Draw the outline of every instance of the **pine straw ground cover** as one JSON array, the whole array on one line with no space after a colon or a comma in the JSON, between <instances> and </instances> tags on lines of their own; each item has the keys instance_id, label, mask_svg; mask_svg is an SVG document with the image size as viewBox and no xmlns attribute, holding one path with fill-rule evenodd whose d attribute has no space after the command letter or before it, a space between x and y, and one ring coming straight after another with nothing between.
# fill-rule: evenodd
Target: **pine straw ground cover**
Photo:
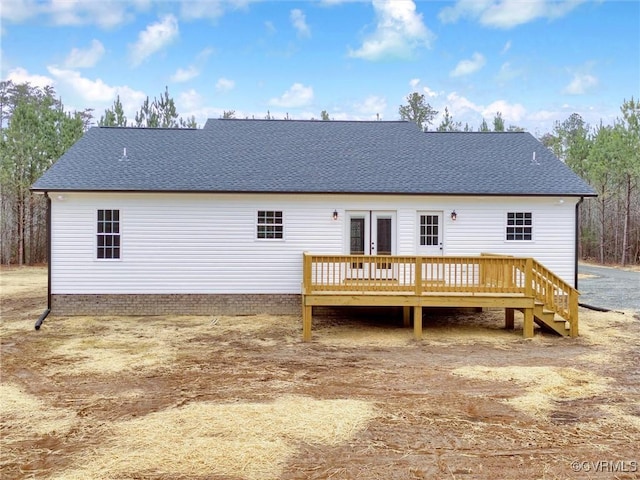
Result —
<instances>
[{"instance_id":1,"label":"pine straw ground cover","mask_svg":"<svg viewBox=\"0 0 640 480\"><path fill-rule=\"evenodd\" d=\"M2 294L0 408L0 477L10 479L282 479L541 478L639 478L640 445L640 322L631 311L624 314L581 311L581 337L575 340L539 333L531 340L522 340L518 316L515 332L504 330L502 311L428 311L425 320L425 340L417 343L392 312L339 319L315 318L313 342L302 344L300 317L49 317L38 333L32 325L46 303L46 272L43 268L0 269Z\"/></svg>"}]
</instances>

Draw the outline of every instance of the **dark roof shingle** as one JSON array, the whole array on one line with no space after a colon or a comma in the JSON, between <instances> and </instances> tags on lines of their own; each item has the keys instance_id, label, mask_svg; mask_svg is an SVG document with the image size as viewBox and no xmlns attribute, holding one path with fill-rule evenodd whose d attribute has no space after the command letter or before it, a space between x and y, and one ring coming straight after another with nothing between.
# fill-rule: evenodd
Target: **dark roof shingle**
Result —
<instances>
[{"instance_id":1,"label":"dark roof shingle","mask_svg":"<svg viewBox=\"0 0 640 480\"><path fill-rule=\"evenodd\" d=\"M394 122L223 120L208 120L202 130L172 129L111 128L93 127L32 186L35 191L152 191L353 193L488 195L558 195L591 196L595 192L529 133L506 133L420 132L413 123Z\"/></svg>"}]
</instances>

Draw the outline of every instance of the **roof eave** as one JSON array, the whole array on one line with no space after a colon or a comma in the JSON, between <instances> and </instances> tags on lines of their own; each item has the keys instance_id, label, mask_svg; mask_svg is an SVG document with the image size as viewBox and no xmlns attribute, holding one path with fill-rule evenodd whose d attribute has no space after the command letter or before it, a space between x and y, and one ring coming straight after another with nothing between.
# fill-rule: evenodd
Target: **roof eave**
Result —
<instances>
[{"instance_id":1,"label":"roof eave","mask_svg":"<svg viewBox=\"0 0 640 480\"><path fill-rule=\"evenodd\" d=\"M30 190L34 193L61 192L72 193L143 193L190 194L274 194L317 195L364 195L425 196L486 197L556 197L560 196L567 197L597 197L597 193L589 192L573 192L569 193L555 192L538 192L526 193L504 192L500 193L492 192L485 193L481 192L374 192L352 191L276 191L254 190L183 190L149 189L144 190L136 189L89 189L67 188L32 188Z\"/></svg>"}]
</instances>

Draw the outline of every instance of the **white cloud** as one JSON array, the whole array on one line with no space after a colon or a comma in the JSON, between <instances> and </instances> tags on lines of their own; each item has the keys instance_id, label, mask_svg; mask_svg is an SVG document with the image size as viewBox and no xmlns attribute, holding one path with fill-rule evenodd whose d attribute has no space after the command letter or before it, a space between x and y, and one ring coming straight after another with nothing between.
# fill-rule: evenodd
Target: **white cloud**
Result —
<instances>
[{"instance_id":1,"label":"white cloud","mask_svg":"<svg viewBox=\"0 0 640 480\"><path fill-rule=\"evenodd\" d=\"M108 85L100 79L92 80L84 77L77 71L66 69L61 69L55 66L48 66L48 70L60 83L69 85L75 90L77 94L85 100L89 101L106 102L116 97L116 88Z\"/></svg>"},{"instance_id":2,"label":"white cloud","mask_svg":"<svg viewBox=\"0 0 640 480\"><path fill-rule=\"evenodd\" d=\"M53 86L56 82L51 78L46 76L34 74L30 74L27 70L21 67L16 67L9 71L4 79L12 81L14 84L29 83L33 86L42 88L46 86Z\"/></svg>"},{"instance_id":3,"label":"white cloud","mask_svg":"<svg viewBox=\"0 0 640 480\"><path fill-rule=\"evenodd\" d=\"M457 94L457 92L452 92L447 95L447 105L449 108L450 113L462 113L471 111L472 112L480 113L483 109L483 107L474 103L466 98Z\"/></svg>"},{"instance_id":4,"label":"white cloud","mask_svg":"<svg viewBox=\"0 0 640 480\"><path fill-rule=\"evenodd\" d=\"M300 83L294 83L282 96L273 98L269 100L269 104L278 107L287 108L285 107L291 108L302 107L311 103L314 95L312 86L307 87Z\"/></svg>"},{"instance_id":5,"label":"white cloud","mask_svg":"<svg viewBox=\"0 0 640 480\"><path fill-rule=\"evenodd\" d=\"M385 111L387 107L387 103L386 98L373 95L367 97L363 102L355 104L355 108L358 113L369 116L372 119L376 119L378 115L382 116Z\"/></svg>"},{"instance_id":6,"label":"white cloud","mask_svg":"<svg viewBox=\"0 0 640 480\"><path fill-rule=\"evenodd\" d=\"M180 93L176 99L176 107L182 117L186 119L188 118L195 117L197 123L201 126L210 118L218 118L222 117L224 109L214 107L204 106L206 103L203 97L195 89L191 89Z\"/></svg>"},{"instance_id":7,"label":"white cloud","mask_svg":"<svg viewBox=\"0 0 640 480\"><path fill-rule=\"evenodd\" d=\"M497 112L501 112L503 120L518 122L523 119L526 113L526 109L520 104L511 104L504 100L496 100L481 111L483 117L489 118L493 118Z\"/></svg>"},{"instance_id":8,"label":"white cloud","mask_svg":"<svg viewBox=\"0 0 640 480\"><path fill-rule=\"evenodd\" d=\"M186 20L194 20L204 18L215 20L223 16L225 12L223 4L218 1L183 1L181 4L180 17Z\"/></svg>"},{"instance_id":9,"label":"white cloud","mask_svg":"<svg viewBox=\"0 0 640 480\"><path fill-rule=\"evenodd\" d=\"M18 24L29 18L39 16L47 17L53 25L64 26L97 25L103 28L112 28L133 19L132 10L139 10L147 8L147 0L130 1L108 0L95 1L79 0L52 0L46 1L24 0L4 0L2 4L2 18Z\"/></svg>"},{"instance_id":10,"label":"white cloud","mask_svg":"<svg viewBox=\"0 0 640 480\"><path fill-rule=\"evenodd\" d=\"M193 20L205 18L215 21L224 15L227 11L240 10L245 9L249 4L261 0L187 0L181 2L180 17L186 20Z\"/></svg>"},{"instance_id":11,"label":"white cloud","mask_svg":"<svg viewBox=\"0 0 640 480\"><path fill-rule=\"evenodd\" d=\"M180 93L176 101L179 107L183 110L195 110L201 107L204 102L202 97L195 89L191 89Z\"/></svg>"},{"instance_id":12,"label":"white cloud","mask_svg":"<svg viewBox=\"0 0 640 480\"><path fill-rule=\"evenodd\" d=\"M200 72L197 67L191 65L185 69L179 68L177 70L170 78L171 81L177 83L186 82L198 76Z\"/></svg>"},{"instance_id":13,"label":"white cloud","mask_svg":"<svg viewBox=\"0 0 640 480\"><path fill-rule=\"evenodd\" d=\"M1 11L2 19L17 23L21 22L37 14L38 10L38 6L36 2L32 0L7 0L2 2Z\"/></svg>"},{"instance_id":14,"label":"white cloud","mask_svg":"<svg viewBox=\"0 0 640 480\"><path fill-rule=\"evenodd\" d=\"M105 54L105 49L102 43L95 39L92 42L90 47L86 49L73 48L65 60L64 65L68 68L89 68L95 66L100 59Z\"/></svg>"},{"instance_id":15,"label":"white cloud","mask_svg":"<svg viewBox=\"0 0 640 480\"><path fill-rule=\"evenodd\" d=\"M107 84L99 78L94 80L84 77L77 71L65 69L61 69L55 66L48 66L48 70L52 76L56 79L56 83L60 86L59 90L67 90L70 94L80 97L82 103L76 108L94 108L96 111L96 115L99 119L100 113L100 109L110 107L119 94L126 115L131 119L136 111L145 99L147 95L143 92L135 90L127 86L111 86ZM68 96L63 95L63 97L68 98Z\"/></svg>"},{"instance_id":16,"label":"white cloud","mask_svg":"<svg viewBox=\"0 0 640 480\"><path fill-rule=\"evenodd\" d=\"M196 57L196 60L202 62L200 61L205 61L210 56L214 53L215 53L215 49L210 47L207 47L198 53Z\"/></svg>"},{"instance_id":17,"label":"white cloud","mask_svg":"<svg viewBox=\"0 0 640 480\"><path fill-rule=\"evenodd\" d=\"M453 71L450 72L450 76L455 77L468 75L473 73L479 70L485 65L486 61L485 57L482 54L475 52L470 59L461 60L456 66Z\"/></svg>"},{"instance_id":18,"label":"white cloud","mask_svg":"<svg viewBox=\"0 0 640 480\"><path fill-rule=\"evenodd\" d=\"M526 110L520 103L512 104L504 100L496 100L486 106L475 103L467 98L458 94L457 92L451 92L446 97L447 102L439 107L440 113L442 114L446 105L450 113L456 121L461 121L473 124L475 121L480 122L482 118L486 119L489 124L493 119L497 112L501 112L502 118L507 122L516 123L525 119L526 114Z\"/></svg>"},{"instance_id":19,"label":"white cloud","mask_svg":"<svg viewBox=\"0 0 640 480\"><path fill-rule=\"evenodd\" d=\"M528 119L532 121L541 122L545 122L559 118L562 115L561 112L544 110L539 110L528 115Z\"/></svg>"},{"instance_id":20,"label":"white cloud","mask_svg":"<svg viewBox=\"0 0 640 480\"><path fill-rule=\"evenodd\" d=\"M590 90L597 86L599 82L597 77L590 74L575 73L571 82L564 88L563 92L568 94L575 95L581 95L586 93Z\"/></svg>"},{"instance_id":21,"label":"white cloud","mask_svg":"<svg viewBox=\"0 0 640 480\"><path fill-rule=\"evenodd\" d=\"M428 97L428 98L432 98L437 97L439 93L431 89L426 85L422 87L422 93ZM412 92L418 92L420 86L421 80L418 78L414 78L409 81L409 85Z\"/></svg>"},{"instance_id":22,"label":"white cloud","mask_svg":"<svg viewBox=\"0 0 640 480\"><path fill-rule=\"evenodd\" d=\"M203 66L210 55L215 52L213 48L208 47L199 52L195 57L195 62L186 68L178 68L174 74L170 77L170 81L178 83L186 82L200 75L202 66Z\"/></svg>"},{"instance_id":23,"label":"white cloud","mask_svg":"<svg viewBox=\"0 0 640 480\"><path fill-rule=\"evenodd\" d=\"M496 76L496 80L497 80L499 84L503 84L512 80L522 75L523 71L524 70L513 68L510 62L504 62L501 66L500 70Z\"/></svg>"},{"instance_id":24,"label":"white cloud","mask_svg":"<svg viewBox=\"0 0 640 480\"><path fill-rule=\"evenodd\" d=\"M219 91L222 92L226 92L231 90L236 87L235 86L235 82L232 80L222 77L217 80L215 88Z\"/></svg>"},{"instance_id":25,"label":"white cloud","mask_svg":"<svg viewBox=\"0 0 640 480\"><path fill-rule=\"evenodd\" d=\"M377 18L376 30L366 38L359 49L349 51L349 56L369 60L379 60L387 58L410 58L416 49L423 47L429 48L435 36L423 23L422 16L416 12L416 6L414 0L373 0L373 5Z\"/></svg>"},{"instance_id":26,"label":"white cloud","mask_svg":"<svg viewBox=\"0 0 640 480\"><path fill-rule=\"evenodd\" d=\"M140 32L138 36L138 41L130 47L131 51L131 58L134 66L139 65L150 56L166 47L170 44L178 37L179 33L178 20L172 15L166 15L158 22L148 25L145 30Z\"/></svg>"},{"instance_id":27,"label":"white cloud","mask_svg":"<svg viewBox=\"0 0 640 480\"><path fill-rule=\"evenodd\" d=\"M511 40L508 40L501 51L501 54L504 54L508 52L511 48L512 44Z\"/></svg>"},{"instance_id":28,"label":"white cloud","mask_svg":"<svg viewBox=\"0 0 640 480\"><path fill-rule=\"evenodd\" d=\"M434 98L438 96L439 95L438 92L436 92L432 90L427 86L424 86L422 90L423 90L424 94L429 98Z\"/></svg>"},{"instance_id":29,"label":"white cloud","mask_svg":"<svg viewBox=\"0 0 640 480\"><path fill-rule=\"evenodd\" d=\"M443 8L438 15L440 20L444 23L455 22L461 18L470 18L478 20L483 25L498 28L508 29L541 18L554 19L565 15L586 0L556 0L552 1L544 0L458 0L454 5Z\"/></svg>"},{"instance_id":30,"label":"white cloud","mask_svg":"<svg viewBox=\"0 0 640 480\"><path fill-rule=\"evenodd\" d=\"M293 9L290 13L290 20L297 33L299 37L303 37L308 38L311 36L311 32L310 28L306 22L306 17L302 10L298 9Z\"/></svg>"}]
</instances>

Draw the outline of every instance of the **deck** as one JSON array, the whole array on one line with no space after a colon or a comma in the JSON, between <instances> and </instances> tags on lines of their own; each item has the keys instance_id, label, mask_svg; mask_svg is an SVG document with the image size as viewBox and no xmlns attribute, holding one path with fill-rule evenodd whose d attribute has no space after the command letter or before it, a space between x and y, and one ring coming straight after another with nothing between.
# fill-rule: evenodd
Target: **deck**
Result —
<instances>
[{"instance_id":1,"label":"deck","mask_svg":"<svg viewBox=\"0 0 640 480\"><path fill-rule=\"evenodd\" d=\"M505 309L505 326L513 329L515 309L524 314L523 335L527 339L534 335L534 322L561 335L574 337L578 335L578 292L572 287L534 259L485 254L479 256L447 257L408 256L320 255L303 253L302 307L303 311L303 341L311 340L313 306L402 306L405 326L409 326L412 312L415 339L422 339L422 307L497 307Z\"/></svg>"}]
</instances>

